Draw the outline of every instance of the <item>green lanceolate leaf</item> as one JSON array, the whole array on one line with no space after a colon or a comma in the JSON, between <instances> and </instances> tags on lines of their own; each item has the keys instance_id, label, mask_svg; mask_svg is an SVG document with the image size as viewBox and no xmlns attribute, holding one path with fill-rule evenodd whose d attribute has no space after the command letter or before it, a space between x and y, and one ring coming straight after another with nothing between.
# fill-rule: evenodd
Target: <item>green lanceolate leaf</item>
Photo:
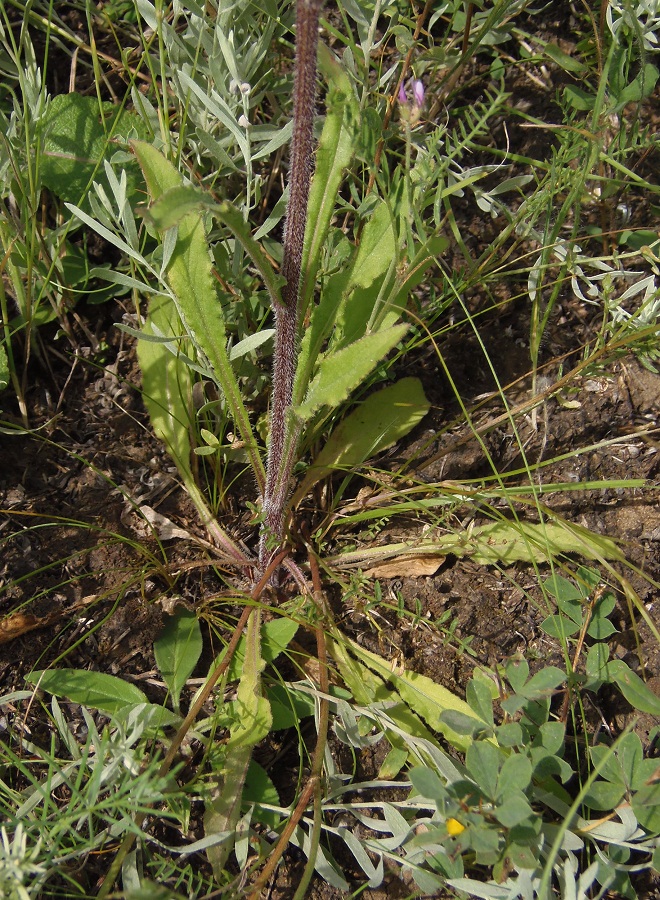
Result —
<instances>
[{"instance_id":1,"label":"green lanceolate leaf","mask_svg":"<svg viewBox=\"0 0 660 900\"><path fill-rule=\"evenodd\" d=\"M112 714L131 706L148 703L145 694L137 687L117 677L105 673L83 670L67 669L33 671L26 680L37 685L42 689L59 697L64 697L74 702Z\"/></svg>"},{"instance_id":2,"label":"green lanceolate leaf","mask_svg":"<svg viewBox=\"0 0 660 900\"><path fill-rule=\"evenodd\" d=\"M323 131L316 155L315 171L308 203L308 215L302 266L304 277L301 293L301 306L304 313L311 299L314 289L322 251L335 206L335 202L344 171L353 158L355 140L359 130L359 108L348 76L324 45L319 46L319 66L328 79L327 110Z\"/></svg>"},{"instance_id":3,"label":"green lanceolate leaf","mask_svg":"<svg viewBox=\"0 0 660 900\"><path fill-rule=\"evenodd\" d=\"M443 721L442 714L450 710L463 714L487 729L487 724L477 716L468 704L442 686L437 684L427 677L411 671L395 672L386 660L360 646L352 641L348 641L351 651L355 657L391 684L394 689L411 709L415 713L421 717L431 729L442 734L448 742L461 751L465 751L472 742L470 738L456 732Z\"/></svg>"},{"instance_id":4,"label":"green lanceolate leaf","mask_svg":"<svg viewBox=\"0 0 660 900\"><path fill-rule=\"evenodd\" d=\"M443 558L449 553L461 557L470 557L485 565L501 562L507 564L518 561L544 562L567 553L578 553L589 559L621 559L621 552L613 541L601 535L597 535L570 523L550 522L541 524L502 521L475 527L461 533L447 534L433 540L394 544L365 550L353 551L330 558L328 562L348 567L359 566L365 569L381 561L415 553L426 556L436 554Z\"/></svg>"},{"instance_id":5,"label":"green lanceolate leaf","mask_svg":"<svg viewBox=\"0 0 660 900\"><path fill-rule=\"evenodd\" d=\"M408 325L398 325L383 331L367 335L354 343L324 358L316 375L311 382L304 402L295 409L296 414L302 421L306 421L316 412L324 406L335 408L344 401L355 387L362 383L375 367L403 338L407 330Z\"/></svg>"},{"instance_id":6,"label":"green lanceolate leaf","mask_svg":"<svg viewBox=\"0 0 660 900\"><path fill-rule=\"evenodd\" d=\"M222 870L234 843L234 832L239 818L244 786L253 749L268 733L272 725L272 718L269 704L261 690L261 673L265 665L261 652L260 625L260 612L256 609L248 620L244 662L236 699L237 716L225 748L224 764L217 777L217 784L207 805L204 817L205 835L228 834L227 840L208 849L207 853L217 879L221 878Z\"/></svg>"},{"instance_id":7,"label":"green lanceolate leaf","mask_svg":"<svg viewBox=\"0 0 660 900\"><path fill-rule=\"evenodd\" d=\"M302 401L323 346L332 331L350 276L350 270L342 270L335 273L325 281L318 303L311 310L309 325L302 336L301 347L296 370L294 389L294 404L298 404Z\"/></svg>"},{"instance_id":8,"label":"green lanceolate leaf","mask_svg":"<svg viewBox=\"0 0 660 900\"><path fill-rule=\"evenodd\" d=\"M302 499L312 485L335 470L350 471L381 451L391 446L411 431L428 412L430 405L426 398L420 381L413 377L404 379L373 394L361 404L335 428L307 473L293 500L294 504Z\"/></svg>"},{"instance_id":9,"label":"green lanceolate leaf","mask_svg":"<svg viewBox=\"0 0 660 900\"><path fill-rule=\"evenodd\" d=\"M161 195L143 214L157 229L164 231L179 224L187 215L194 211L199 211L207 206L207 199L204 193L198 188L180 183L164 191Z\"/></svg>"},{"instance_id":10,"label":"green lanceolate leaf","mask_svg":"<svg viewBox=\"0 0 660 900\"><path fill-rule=\"evenodd\" d=\"M312 182L308 204L308 214L302 265L301 310L300 321L304 320L316 286L323 248L326 242L339 188L345 171L353 157L355 140L359 130L359 110L349 78L343 68L337 64L329 50L322 45L319 49L319 62L329 81L326 118L316 157L315 173ZM294 391L294 404L301 402L310 380L321 348L332 330L350 274L348 270L341 270L326 281L319 302L310 311L309 324L302 337Z\"/></svg>"},{"instance_id":11,"label":"green lanceolate leaf","mask_svg":"<svg viewBox=\"0 0 660 900\"><path fill-rule=\"evenodd\" d=\"M337 315L338 328L331 343L331 350L345 346L357 340L370 330L377 331L376 327L368 328L369 323L375 319L378 307L387 306L386 297L390 292L385 290L385 296L381 296L384 286L391 281L396 270L397 257L395 235L390 211L385 202L379 201L370 215L363 230L348 284L344 290L341 305ZM386 324L391 325L402 315L399 307L394 318Z\"/></svg>"},{"instance_id":12,"label":"green lanceolate leaf","mask_svg":"<svg viewBox=\"0 0 660 900\"><path fill-rule=\"evenodd\" d=\"M351 283L357 287L366 288L387 272L395 256L396 247L394 230L390 212L387 206L383 201L379 201L371 213L362 233L351 277Z\"/></svg>"},{"instance_id":13,"label":"green lanceolate leaf","mask_svg":"<svg viewBox=\"0 0 660 900\"><path fill-rule=\"evenodd\" d=\"M281 302L280 288L284 282L283 278L275 273L265 252L259 243L253 238L240 213L230 202L226 201L220 204L213 205L211 208L219 220L229 228L251 258L255 266L259 272L269 293L273 306Z\"/></svg>"},{"instance_id":14,"label":"green lanceolate leaf","mask_svg":"<svg viewBox=\"0 0 660 900\"><path fill-rule=\"evenodd\" d=\"M167 279L174 295L180 316L201 354L209 361L219 385L223 392L236 427L244 443L254 474L261 490L265 482L264 467L242 398L240 389L227 353L224 323L220 301L214 286L211 264L201 211L191 211L181 219L177 227L177 239L167 267ZM152 200L157 201L165 192L181 186L182 178L174 166L155 148L143 142L135 141L132 146L142 168Z\"/></svg>"},{"instance_id":15,"label":"green lanceolate leaf","mask_svg":"<svg viewBox=\"0 0 660 900\"><path fill-rule=\"evenodd\" d=\"M201 631L196 614L192 611L185 610L167 618L164 629L154 644L156 663L169 690L174 708L178 710L181 690L190 676L201 654L203 643Z\"/></svg>"},{"instance_id":16,"label":"green lanceolate leaf","mask_svg":"<svg viewBox=\"0 0 660 900\"><path fill-rule=\"evenodd\" d=\"M143 399L156 434L165 444L186 484L193 478L190 467L190 445L189 434L192 405L192 372L167 346L160 342L145 340L137 343L137 353L142 375ZM184 330L172 298L156 295L150 299L147 318L143 330L146 336L168 336L178 344L176 337ZM184 345L181 351L189 352L191 348Z\"/></svg>"},{"instance_id":17,"label":"green lanceolate leaf","mask_svg":"<svg viewBox=\"0 0 660 900\"><path fill-rule=\"evenodd\" d=\"M169 296L155 295L151 299L143 333L146 339L137 341L137 353L142 375L143 399L155 433L165 444L177 467L180 476L204 524L220 546L233 558L243 559L241 551L218 525L207 505L194 477L190 462L191 448L189 436L192 401L192 368L177 355L177 348L187 355L190 350L185 339L173 337L182 333L183 327L173 300ZM163 344L162 335L170 335L170 341ZM147 339L156 336L158 341Z\"/></svg>"}]
</instances>

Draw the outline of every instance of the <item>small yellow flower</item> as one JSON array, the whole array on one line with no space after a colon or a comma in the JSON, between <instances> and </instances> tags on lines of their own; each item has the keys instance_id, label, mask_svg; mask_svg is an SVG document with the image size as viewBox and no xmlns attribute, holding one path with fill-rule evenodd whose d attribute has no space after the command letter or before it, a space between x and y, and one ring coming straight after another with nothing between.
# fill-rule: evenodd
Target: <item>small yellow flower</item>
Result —
<instances>
[{"instance_id":1,"label":"small yellow flower","mask_svg":"<svg viewBox=\"0 0 660 900\"><path fill-rule=\"evenodd\" d=\"M459 821L454 818L449 818L446 822L446 826L448 834L453 837L461 834L465 830L465 826L460 823Z\"/></svg>"}]
</instances>

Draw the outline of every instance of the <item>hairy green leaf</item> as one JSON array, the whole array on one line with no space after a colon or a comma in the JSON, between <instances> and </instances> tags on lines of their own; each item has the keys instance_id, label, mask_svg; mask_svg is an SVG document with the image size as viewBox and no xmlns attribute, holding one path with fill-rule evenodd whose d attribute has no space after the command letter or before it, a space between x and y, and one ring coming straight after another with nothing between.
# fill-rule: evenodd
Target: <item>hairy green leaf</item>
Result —
<instances>
[{"instance_id":1,"label":"hairy green leaf","mask_svg":"<svg viewBox=\"0 0 660 900\"><path fill-rule=\"evenodd\" d=\"M596 780L589 788L584 796L584 805L590 809L594 810L605 811L614 809L623 798L625 791L625 786L619 783L615 783L601 780Z\"/></svg>"},{"instance_id":2,"label":"hairy green leaf","mask_svg":"<svg viewBox=\"0 0 660 900\"><path fill-rule=\"evenodd\" d=\"M236 426L244 443L255 476L260 487L265 483L265 471L237 380L228 357L222 308L214 285L202 214L192 210L179 222L176 243L167 267L167 278L176 300L179 315L203 357L208 359L218 383L224 394ZM132 146L142 168L152 200L156 201L166 192L181 185L182 179L175 167L155 148L143 142L133 141Z\"/></svg>"},{"instance_id":3,"label":"hairy green leaf","mask_svg":"<svg viewBox=\"0 0 660 900\"><path fill-rule=\"evenodd\" d=\"M411 431L427 413L430 405L425 396L421 382L416 377L405 378L371 395L345 418L333 431L309 469L294 498L294 504L304 497L312 485L335 470L350 471L383 450L391 446Z\"/></svg>"},{"instance_id":4,"label":"hairy green leaf","mask_svg":"<svg viewBox=\"0 0 660 900\"><path fill-rule=\"evenodd\" d=\"M509 791L504 798L502 803L495 809L494 813L499 822L507 828L513 828L520 825L535 815L530 804L523 793L509 787Z\"/></svg>"},{"instance_id":5,"label":"hairy green leaf","mask_svg":"<svg viewBox=\"0 0 660 900\"><path fill-rule=\"evenodd\" d=\"M234 844L233 835L239 818L244 786L247 775L253 749L269 732L272 725L272 718L268 701L261 694L261 673L265 665L261 650L260 627L260 611L254 610L248 621L243 666L235 703L238 709L238 715L227 741L223 767L217 775L217 783L206 806L204 817L204 829L207 836L229 832L229 840L208 848L207 854L217 879L221 880L223 867Z\"/></svg>"},{"instance_id":6,"label":"hairy green leaf","mask_svg":"<svg viewBox=\"0 0 660 900\"><path fill-rule=\"evenodd\" d=\"M330 342L330 352L335 352L367 334L381 329L370 323L374 322L379 307L389 306L385 298L389 293L386 287L392 281L396 269L397 255L396 241L390 211L385 202L379 200L365 224L348 282L343 290L340 307L337 314L337 328ZM401 316L401 309L397 308L393 318L386 325L391 326Z\"/></svg>"},{"instance_id":7,"label":"hairy green leaf","mask_svg":"<svg viewBox=\"0 0 660 900\"><path fill-rule=\"evenodd\" d=\"M306 421L316 412L324 406L335 408L345 400L356 386L362 383L380 361L401 341L407 330L407 325L398 325L383 331L367 335L359 340L337 352L324 358L320 365L317 375L312 379L304 402L294 410L302 421Z\"/></svg>"},{"instance_id":8,"label":"hairy green leaf","mask_svg":"<svg viewBox=\"0 0 660 900\"><path fill-rule=\"evenodd\" d=\"M190 464L190 444L189 433L192 404L192 373L189 367L182 363L160 342L145 340L137 343L137 353L142 375L143 399L156 434L166 445L186 483L193 480ZM178 343L176 336L184 331L174 303L168 296L155 295L150 299L147 318L143 330L147 338L153 335L160 337L165 336ZM182 348L183 352L189 353L191 349L184 341Z\"/></svg>"},{"instance_id":9,"label":"hairy green leaf","mask_svg":"<svg viewBox=\"0 0 660 900\"><path fill-rule=\"evenodd\" d=\"M143 210L144 217L151 221L157 229L164 231L179 224L189 213L200 210L207 205L206 195L198 188L192 185L185 185L181 183L173 186L164 191L160 196L147 210Z\"/></svg>"},{"instance_id":10,"label":"hairy green leaf","mask_svg":"<svg viewBox=\"0 0 660 900\"><path fill-rule=\"evenodd\" d=\"M351 283L358 287L368 287L379 277L387 272L395 256L396 247L394 231L390 212L385 202L379 201L369 216L362 233L351 277Z\"/></svg>"},{"instance_id":11,"label":"hairy green leaf","mask_svg":"<svg viewBox=\"0 0 660 900\"><path fill-rule=\"evenodd\" d=\"M315 172L309 196L307 224L302 269L304 276L301 293L301 308L306 309L314 291L321 254L335 206L335 202L344 171L353 158L354 144L359 128L360 112L349 77L325 46L321 44L319 48L319 65L329 81L326 103L327 108L324 126L316 157Z\"/></svg>"},{"instance_id":12,"label":"hairy green leaf","mask_svg":"<svg viewBox=\"0 0 660 900\"><path fill-rule=\"evenodd\" d=\"M242 558L241 551L218 525L213 517L195 480L190 461L189 417L192 409L192 365L175 355L173 344L178 344L185 350L189 350L186 340L181 341L173 336L181 334L183 327L174 303L170 297L158 294L151 297L147 319L143 331L146 339L138 342L137 353L142 373L143 397L155 433L165 444L176 465L188 493L195 505L203 523L229 555L235 558ZM172 336L169 343L147 339L154 336L159 338L166 334Z\"/></svg>"}]
</instances>

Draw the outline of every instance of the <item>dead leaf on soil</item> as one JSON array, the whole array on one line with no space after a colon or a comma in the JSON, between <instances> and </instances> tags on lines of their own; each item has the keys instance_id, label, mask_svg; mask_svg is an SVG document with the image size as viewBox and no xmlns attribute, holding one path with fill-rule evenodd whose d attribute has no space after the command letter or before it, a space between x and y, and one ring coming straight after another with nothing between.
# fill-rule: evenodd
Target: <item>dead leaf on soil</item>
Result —
<instances>
[{"instance_id":1,"label":"dead leaf on soil","mask_svg":"<svg viewBox=\"0 0 660 900\"><path fill-rule=\"evenodd\" d=\"M43 626L45 624L44 620L33 615L17 612L6 617L0 621L0 645L13 640L30 631ZM48 621L51 617L46 617Z\"/></svg>"},{"instance_id":2,"label":"dead leaf on soil","mask_svg":"<svg viewBox=\"0 0 660 900\"><path fill-rule=\"evenodd\" d=\"M11 614L0 620L0 645L7 643L33 630L48 626L65 618L72 613L77 611L93 602L97 599L96 595L90 595L71 607L63 609L44 617L38 617L32 614L17 612Z\"/></svg>"},{"instance_id":3,"label":"dead leaf on soil","mask_svg":"<svg viewBox=\"0 0 660 900\"><path fill-rule=\"evenodd\" d=\"M388 560L382 560L363 572L365 576L383 578L427 576L434 575L447 558L436 554L410 553Z\"/></svg>"},{"instance_id":4,"label":"dead leaf on soil","mask_svg":"<svg viewBox=\"0 0 660 900\"><path fill-rule=\"evenodd\" d=\"M151 507L147 505L141 505L140 511L149 524L152 526L160 540L172 540L177 538L192 541L198 542L198 539L188 531L178 526L167 517L157 512Z\"/></svg>"}]
</instances>

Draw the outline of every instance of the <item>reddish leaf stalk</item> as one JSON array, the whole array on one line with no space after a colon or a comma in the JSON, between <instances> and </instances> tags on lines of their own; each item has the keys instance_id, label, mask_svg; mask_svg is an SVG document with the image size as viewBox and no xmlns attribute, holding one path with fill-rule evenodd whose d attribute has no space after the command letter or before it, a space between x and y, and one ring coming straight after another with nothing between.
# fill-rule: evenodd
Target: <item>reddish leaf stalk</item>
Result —
<instances>
[{"instance_id":1,"label":"reddish leaf stalk","mask_svg":"<svg viewBox=\"0 0 660 900\"><path fill-rule=\"evenodd\" d=\"M322 0L298 0L296 12L296 45L293 99L293 135L290 154L289 197L284 233L282 274L286 280L282 294L282 303L275 307L275 345L271 415L271 429L266 481L262 507L263 521L260 548L260 569L264 570L274 550L281 545L283 537L284 512L300 429L292 415L291 406L298 350L297 338L302 256L312 169L317 62L318 27Z\"/></svg>"}]
</instances>

